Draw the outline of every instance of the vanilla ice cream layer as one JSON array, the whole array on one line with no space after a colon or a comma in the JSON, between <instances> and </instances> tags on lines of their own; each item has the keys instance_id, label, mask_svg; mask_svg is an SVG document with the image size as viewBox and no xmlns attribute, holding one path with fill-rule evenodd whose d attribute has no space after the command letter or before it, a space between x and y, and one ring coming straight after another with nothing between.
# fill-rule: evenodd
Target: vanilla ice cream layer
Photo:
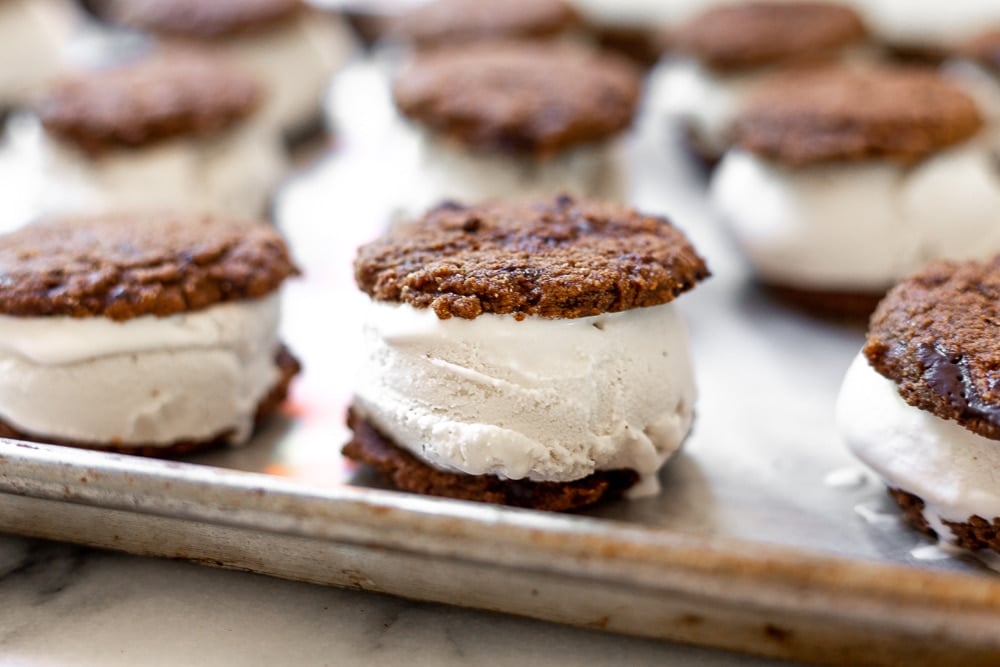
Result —
<instances>
[{"instance_id":1,"label":"vanilla ice cream layer","mask_svg":"<svg viewBox=\"0 0 1000 667\"><path fill-rule=\"evenodd\" d=\"M258 404L278 381L279 373L275 360L280 312L280 297L276 293L263 299L219 304L199 311L163 317L145 316L121 322L101 317L0 317L0 418L17 429L32 435L89 444L168 446L179 441L202 441L225 435L234 445L246 441L251 433Z\"/></svg>"},{"instance_id":2,"label":"vanilla ice cream layer","mask_svg":"<svg viewBox=\"0 0 1000 667\"><path fill-rule=\"evenodd\" d=\"M422 213L426 208L444 200L473 202L496 198L525 200L550 197L561 193L622 201L625 196L626 180L620 144L614 141L572 148L550 158L536 159L520 156L471 150L432 138L421 132L415 169L402 194L402 206L408 213Z\"/></svg>"},{"instance_id":3,"label":"vanilla ice cream layer","mask_svg":"<svg viewBox=\"0 0 1000 667\"><path fill-rule=\"evenodd\" d=\"M57 0L3 0L0 4L0 42L4 56L0 61L0 103L22 103L46 81L62 72L65 67L62 56L62 50L68 39L73 26L73 15L68 3Z\"/></svg>"},{"instance_id":4,"label":"vanilla ice cream layer","mask_svg":"<svg viewBox=\"0 0 1000 667\"><path fill-rule=\"evenodd\" d=\"M223 56L252 72L267 89L266 103L254 121L272 130L296 130L321 114L321 103L327 87L334 73L347 58L352 47L352 41L349 31L339 18L333 15L316 12L306 12L272 30L213 41L212 46Z\"/></svg>"},{"instance_id":5,"label":"vanilla ice cream layer","mask_svg":"<svg viewBox=\"0 0 1000 667\"><path fill-rule=\"evenodd\" d=\"M946 4L916 0L853 0L853 4L863 13L869 26L878 37L891 44L908 47L948 48L993 26L1000 25L1000 4L992 0L951 0Z\"/></svg>"},{"instance_id":6,"label":"vanilla ice cream layer","mask_svg":"<svg viewBox=\"0 0 1000 667\"><path fill-rule=\"evenodd\" d=\"M37 214L42 215L70 212L102 212L141 209L168 209L181 211L219 213L258 220L265 214L270 198L285 172L286 158L278 139L248 128L227 133L218 138L172 140L137 149L115 149L91 159L75 147L38 132L22 147L38 170Z\"/></svg>"},{"instance_id":7,"label":"vanilla ice cream layer","mask_svg":"<svg viewBox=\"0 0 1000 667\"><path fill-rule=\"evenodd\" d=\"M571 4L588 20L597 24L611 27L657 29L688 18L699 11L715 4L719 4L725 0L570 0Z\"/></svg>"},{"instance_id":8,"label":"vanilla ice cream layer","mask_svg":"<svg viewBox=\"0 0 1000 667\"><path fill-rule=\"evenodd\" d=\"M717 169L710 187L711 201L760 277L771 283L811 289L873 291L885 289L933 258L984 259L1000 251L1000 179L993 155L983 141L973 141L936 154L909 168L886 161L840 163L793 169L740 150L730 151Z\"/></svg>"},{"instance_id":9,"label":"vanilla ice cream layer","mask_svg":"<svg viewBox=\"0 0 1000 667\"><path fill-rule=\"evenodd\" d=\"M1000 442L980 436L952 421L942 419L928 412L907 404L900 395L896 384L873 369L863 355L859 355L848 371L837 403L837 422L839 430L853 453L881 476L889 486L914 494L925 501L924 516L942 539L946 541L952 532L942 521L966 523L971 516L985 517L988 521L1000 516L1000 486L996 483L1000 469Z\"/></svg>"},{"instance_id":10,"label":"vanilla ice cream layer","mask_svg":"<svg viewBox=\"0 0 1000 667\"><path fill-rule=\"evenodd\" d=\"M365 328L366 354L355 397L355 408L382 433L429 464L444 470L514 479L565 482L583 478L599 470L634 469L642 478L633 495L654 494L659 488L656 471L680 447L692 424L695 391L685 328L672 304L583 318L557 320L484 314L473 320L438 318L432 310L373 302Z\"/></svg>"}]
</instances>

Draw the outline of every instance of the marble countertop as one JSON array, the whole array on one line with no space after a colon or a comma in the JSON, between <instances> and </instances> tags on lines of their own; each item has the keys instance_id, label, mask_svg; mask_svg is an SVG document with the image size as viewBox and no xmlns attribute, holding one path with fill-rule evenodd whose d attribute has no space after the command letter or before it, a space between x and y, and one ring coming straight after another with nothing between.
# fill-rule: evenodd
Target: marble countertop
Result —
<instances>
[{"instance_id":1,"label":"marble countertop","mask_svg":"<svg viewBox=\"0 0 1000 667\"><path fill-rule=\"evenodd\" d=\"M223 571L183 562L134 557L61 544L0 535L0 653L3 663L21 665L259 665L436 665L604 665L624 662L630 665L763 666L780 664L753 658L578 629L519 618L279 580L242 572Z\"/></svg>"}]
</instances>

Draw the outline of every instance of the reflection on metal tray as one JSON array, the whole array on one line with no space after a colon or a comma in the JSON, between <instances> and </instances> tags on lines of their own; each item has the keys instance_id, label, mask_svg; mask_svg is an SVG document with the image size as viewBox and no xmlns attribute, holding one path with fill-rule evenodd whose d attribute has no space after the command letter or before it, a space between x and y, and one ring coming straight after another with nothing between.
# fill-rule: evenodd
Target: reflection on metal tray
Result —
<instances>
[{"instance_id":1,"label":"reflection on metal tray","mask_svg":"<svg viewBox=\"0 0 1000 667\"><path fill-rule=\"evenodd\" d=\"M339 456L359 332L355 314L364 299L354 290L351 263L356 245L377 234L387 217L382 194L393 187L393 134L370 125L355 144L346 136L338 153L288 184L279 207L280 221L308 275L286 290L284 336L306 365L284 418L271 424L246 448L207 452L183 464L0 440L0 530L160 556L175 557L306 581L366 589L629 633L833 664L996 664L1000 650L1000 582L978 564L941 554L900 523L880 484L851 460L833 430L833 402L843 373L863 340L862 328L813 320L781 309L748 284L744 269L706 211L699 174L690 172L651 118L629 143L638 206L668 215L690 234L714 271L714 278L678 301L689 325L700 393L694 434L662 474L664 490L657 498L615 502L572 517L396 493ZM367 118L392 120L375 109Z\"/></svg>"}]
</instances>

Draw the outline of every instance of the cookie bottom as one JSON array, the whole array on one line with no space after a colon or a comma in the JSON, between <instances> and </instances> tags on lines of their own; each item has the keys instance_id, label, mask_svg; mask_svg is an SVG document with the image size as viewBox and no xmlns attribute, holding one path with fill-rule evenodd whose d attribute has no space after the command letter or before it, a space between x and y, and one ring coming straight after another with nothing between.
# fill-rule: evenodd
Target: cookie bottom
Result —
<instances>
[{"instance_id":1,"label":"cookie bottom","mask_svg":"<svg viewBox=\"0 0 1000 667\"><path fill-rule=\"evenodd\" d=\"M929 44L924 45L908 44L887 44L882 46L886 56L902 65L918 67L936 67L942 64L950 55L947 49Z\"/></svg>"},{"instance_id":2,"label":"cookie bottom","mask_svg":"<svg viewBox=\"0 0 1000 667\"><path fill-rule=\"evenodd\" d=\"M902 510L908 523L918 530L932 537L939 538L962 548L973 551L987 549L1000 553L1000 518L985 519L979 516L971 516L964 522L942 521L952 532L952 536L940 536L929 524L924 514L925 502L920 497L897 488L888 488L889 493Z\"/></svg>"},{"instance_id":3,"label":"cookie bottom","mask_svg":"<svg viewBox=\"0 0 1000 667\"><path fill-rule=\"evenodd\" d=\"M884 291L871 292L833 291L794 288L761 281L761 284L769 294L779 301L798 310L828 318L865 322L885 295Z\"/></svg>"},{"instance_id":4,"label":"cookie bottom","mask_svg":"<svg viewBox=\"0 0 1000 667\"><path fill-rule=\"evenodd\" d=\"M348 414L348 425L353 431L353 438L343 449L343 454L353 460L370 466L402 490L428 495L551 511L565 511L585 507L606 499L618 497L638 481L638 473L628 469L595 472L588 477L570 482L538 482L527 480L510 480L490 475L472 475L443 471L428 465L394 444L352 409Z\"/></svg>"},{"instance_id":5,"label":"cookie bottom","mask_svg":"<svg viewBox=\"0 0 1000 667\"><path fill-rule=\"evenodd\" d=\"M225 432L204 440L184 440L161 446L151 445L128 445L117 443L100 444L78 442L22 432L7 422L0 420L0 437L42 443L160 458L172 458L215 447L225 446L229 444L228 438L229 432ZM279 370L279 379L269 392L258 404L255 416L255 429L275 413L285 399L291 382L301 369L300 363L283 344L276 353L275 360Z\"/></svg>"},{"instance_id":6,"label":"cookie bottom","mask_svg":"<svg viewBox=\"0 0 1000 667\"><path fill-rule=\"evenodd\" d=\"M627 58L640 67L647 69L655 65L666 50L666 39L654 29L648 28L590 25L589 30L600 48L616 53Z\"/></svg>"}]
</instances>

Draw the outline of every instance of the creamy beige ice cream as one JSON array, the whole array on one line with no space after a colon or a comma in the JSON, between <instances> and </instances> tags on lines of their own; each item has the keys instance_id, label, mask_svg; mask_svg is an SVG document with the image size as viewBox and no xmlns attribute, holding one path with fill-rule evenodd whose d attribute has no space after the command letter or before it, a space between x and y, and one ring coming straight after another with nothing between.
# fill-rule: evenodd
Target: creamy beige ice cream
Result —
<instances>
[{"instance_id":1,"label":"creamy beige ice cream","mask_svg":"<svg viewBox=\"0 0 1000 667\"><path fill-rule=\"evenodd\" d=\"M63 51L72 31L75 18L70 3L62 0L4 0L0 5L0 104L22 103L44 82L61 73L66 67Z\"/></svg>"},{"instance_id":2,"label":"creamy beige ice cream","mask_svg":"<svg viewBox=\"0 0 1000 667\"><path fill-rule=\"evenodd\" d=\"M900 488L921 498L925 503L923 514L929 525L944 539L953 534L944 521L963 523L973 516L1000 517L1000 490L995 480L1000 467L1000 447L997 442L974 433L955 422L942 419L929 412L907 404L900 395L896 384L873 369L863 354L858 354L846 376L837 405L837 421L839 429L853 453L880 475L891 488Z\"/></svg>"},{"instance_id":3,"label":"creamy beige ice cream","mask_svg":"<svg viewBox=\"0 0 1000 667\"><path fill-rule=\"evenodd\" d=\"M887 161L848 162L814 165L796 170L742 150L728 152L712 178L711 200L760 277L769 282L819 289L884 290L932 258L968 259L989 257L1000 250L1000 175L993 155L981 138L944 150L910 167Z\"/></svg>"},{"instance_id":4,"label":"creamy beige ice cream","mask_svg":"<svg viewBox=\"0 0 1000 667\"><path fill-rule=\"evenodd\" d=\"M939 3L908 0L853 0L854 4L862 11L877 37L893 45L921 50L948 50L956 44L988 27L1000 25L1000 4L989 0L951 0L945 6Z\"/></svg>"},{"instance_id":5,"label":"creamy beige ice cream","mask_svg":"<svg viewBox=\"0 0 1000 667\"><path fill-rule=\"evenodd\" d=\"M22 432L83 443L155 446L167 446L180 441L203 441L220 436L237 445L250 437L258 404L280 378L275 358L279 343L280 296L276 293L258 300L221 303L202 310L165 317L144 316L120 322L100 317L0 317L0 418Z\"/></svg>"},{"instance_id":6,"label":"creamy beige ice cream","mask_svg":"<svg viewBox=\"0 0 1000 667\"><path fill-rule=\"evenodd\" d=\"M686 18L712 4L719 4L725 0L671 0L667 2L660 0L571 0L571 2L584 17L595 24L625 28L658 28L668 26Z\"/></svg>"},{"instance_id":7,"label":"creamy beige ice cream","mask_svg":"<svg viewBox=\"0 0 1000 667\"><path fill-rule=\"evenodd\" d=\"M137 149L114 149L93 159L74 146L39 131L33 131L23 137L19 148L29 163L37 167L40 186L35 210L40 215L63 213L89 213L152 209L231 214L242 218L259 219L264 216L271 197L287 170L287 160L280 144L275 138L251 128L239 128L208 139L176 139Z\"/></svg>"},{"instance_id":8,"label":"creamy beige ice cream","mask_svg":"<svg viewBox=\"0 0 1000 667\"><path fill-rule=\"evenodd\" d=\"M550 319L483 314L475 319L439 319L433 310L372 302L367 318L365 354L353 408L393 441L436 468L476 475L496 475L504 478L562 482L583 478L599 470L630 468L640 473L640 482L629 492L635 496L658 492L657 471L681 445L692 425L695 391L685 328L672 303L576 319Z\"/></svg>"},{"instance_id":9,"label":"creamy beige ice cream","mask_svg":"<svg viewBox=\"0 0 1000 667\"><path fill-rule=\"evenodd\" d=\"M416 214L444 200L479 201L494 199L529 200L550 197L561 193L620 201L625 201L627 180L620 141L614 140L571 148L559 154L544 158L472 150L434 138L429 132L418 131L416 163L407 181L400 205L405 213Z\"/></svg>"}]
</instances>

